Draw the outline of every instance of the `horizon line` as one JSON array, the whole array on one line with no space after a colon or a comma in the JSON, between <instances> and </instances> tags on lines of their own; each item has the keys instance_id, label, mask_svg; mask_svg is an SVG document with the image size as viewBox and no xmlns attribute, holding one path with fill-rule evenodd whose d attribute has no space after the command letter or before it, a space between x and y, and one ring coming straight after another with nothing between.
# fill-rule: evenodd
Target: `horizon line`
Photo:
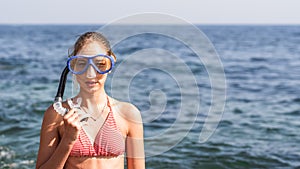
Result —
<instances>
[{"instance_id":1,"label":"horizon line","mask_svg":"<svg viewBox=\"0 0 300 169\"><path fill-rule=\"evenodd\" d=\"M190 23L190 24L199 26L201 25L222 26L230 25L231 26L300 26L300 23L262 23L258 22L256 23ZM110 24L112 23L76 23L78 22L70 23L53 22L45 23L32 22L22 23L13 23L5 22L1 23L0 21L0 25L5 25L28 26L26 25L31 26L37 25L38 26L46 25L44 26L50 25L48 26L55 25L80 25L85 26L91 25L89 26L98 25L96 26ZM120 23L116 24L112 24L112 25L121 26L139 25L143 26L147 25L151 26L151 25L155 26L158 25L163 26L172 25L176 26L176 25L180 26L181 25L190 25L188 24L168 23Z\"/></svg>"}]
</instances>

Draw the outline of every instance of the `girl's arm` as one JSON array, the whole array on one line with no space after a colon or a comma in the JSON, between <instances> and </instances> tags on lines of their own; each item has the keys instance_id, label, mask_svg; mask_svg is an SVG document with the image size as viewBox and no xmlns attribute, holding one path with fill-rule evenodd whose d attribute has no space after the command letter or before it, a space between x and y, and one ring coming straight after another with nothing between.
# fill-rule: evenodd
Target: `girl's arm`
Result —
<instances>
[{"instance_id":1,"label":"girl's arm","mask_svg":"<svg viewBox=\"0 0 300 169\"><path fill-rule=\"evenodd\" d=\"M128 135L126 141L126 149L127 163L128 169L145 169L145 159L144 148L143 129L143 125L141 115L138 109L134 106L130 104L129 104L127 108L128 130Z\"/></svg>"},{"instance_id":2,"label":"girl's arm","mask_svg":"<svg viewBox=\"0 0 300 169\"><path fill-rule=\"evenodd\" d=\"M40 139L40 145L38 154L37 158L36 169L62 169L76 140L79 133L80 127L78 120L78 115L73 109L68 112L63 118L63 126L65 127L64 136L60 137L58 129L62 122L62 117L57 113L55 111L51 105L46 112L45 112L41 130Z\"/></svg>"}]
</instances>

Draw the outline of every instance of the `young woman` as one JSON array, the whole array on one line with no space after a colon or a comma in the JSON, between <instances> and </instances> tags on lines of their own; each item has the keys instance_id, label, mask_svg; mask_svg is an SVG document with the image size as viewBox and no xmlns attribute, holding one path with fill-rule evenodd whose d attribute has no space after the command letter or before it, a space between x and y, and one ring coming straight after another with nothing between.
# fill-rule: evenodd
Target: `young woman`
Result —
<instances>
[{"instance_id":1,"label":"young woman","mask_svg":"<svg viewBox=\"0 0 300 169\"><path fill-rule=\"evenodd\" d=\"M36 168L43 169L79 168L92 169L124 169L125 157L128 169L145 169L143 130L141 115L137 108L129 103L119 101L108 96L105 91L104 86L107 77L107 73L111 70L113 63L117 60L111 49L109 43L105 37L99 33L95 32L87 32L79 37L74 46L74 50L68 61L69 69L74 75L80 87L79 93L73 98L63 103L63 107L67 108L68 112L63 116L56 112L55 108L51 105L45 112L40 137L40 145L37 159Z\"/></svg>"}]
</instances>

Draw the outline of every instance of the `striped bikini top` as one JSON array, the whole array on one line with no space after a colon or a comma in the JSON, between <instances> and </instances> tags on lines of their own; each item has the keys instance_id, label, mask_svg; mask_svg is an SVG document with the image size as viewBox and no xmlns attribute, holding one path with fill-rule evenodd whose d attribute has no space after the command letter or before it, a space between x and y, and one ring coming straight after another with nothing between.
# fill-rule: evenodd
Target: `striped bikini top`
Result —
<instances>
[{"instance_id":1,"label":"striped bikini top","mask_svg":"<svg viewBox=\"0 0 300 169\"><path fill-rule=\"evenodd\" d=\"M93 146L87 134L83 128L80 131L80 133L70 153L70 156L81 157L95 157L99 156L110 157L115 157L121 155L123 155L125 151L125 141L120 130L117 126L113 115L112 109L109 103L109 99L107 99L107 105L110 109L110 110L102 126L98 132L94 141Z\"/></svg>"}]
</instances>

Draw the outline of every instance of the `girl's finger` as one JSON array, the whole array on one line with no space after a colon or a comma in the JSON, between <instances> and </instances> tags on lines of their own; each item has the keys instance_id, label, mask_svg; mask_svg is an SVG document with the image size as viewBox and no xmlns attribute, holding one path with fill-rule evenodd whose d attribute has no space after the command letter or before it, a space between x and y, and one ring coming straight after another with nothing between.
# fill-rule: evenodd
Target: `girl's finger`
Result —
<instances>
[{"instance_id":1,"label":"girl's finger","mask_svg":"<svg viewBox=\"0 0 300 169\"><path fill-rule=\"evenodd\" d=\"M72 123L72 124L76 122L77 120L78 122L79 117L78 113L75 112L67 119L68 123Z\"/></svg>"},{"instance_id":2,"label":"girl's finger","mask_svg":"<svg viewBox=\"0 0 300 169\"><path fill-rule=\"evenodd\" d=\"M71 117L76 111L76 109L71 109L64 117L64 119L67 119Z\"/></svg>"}]
</instances>

